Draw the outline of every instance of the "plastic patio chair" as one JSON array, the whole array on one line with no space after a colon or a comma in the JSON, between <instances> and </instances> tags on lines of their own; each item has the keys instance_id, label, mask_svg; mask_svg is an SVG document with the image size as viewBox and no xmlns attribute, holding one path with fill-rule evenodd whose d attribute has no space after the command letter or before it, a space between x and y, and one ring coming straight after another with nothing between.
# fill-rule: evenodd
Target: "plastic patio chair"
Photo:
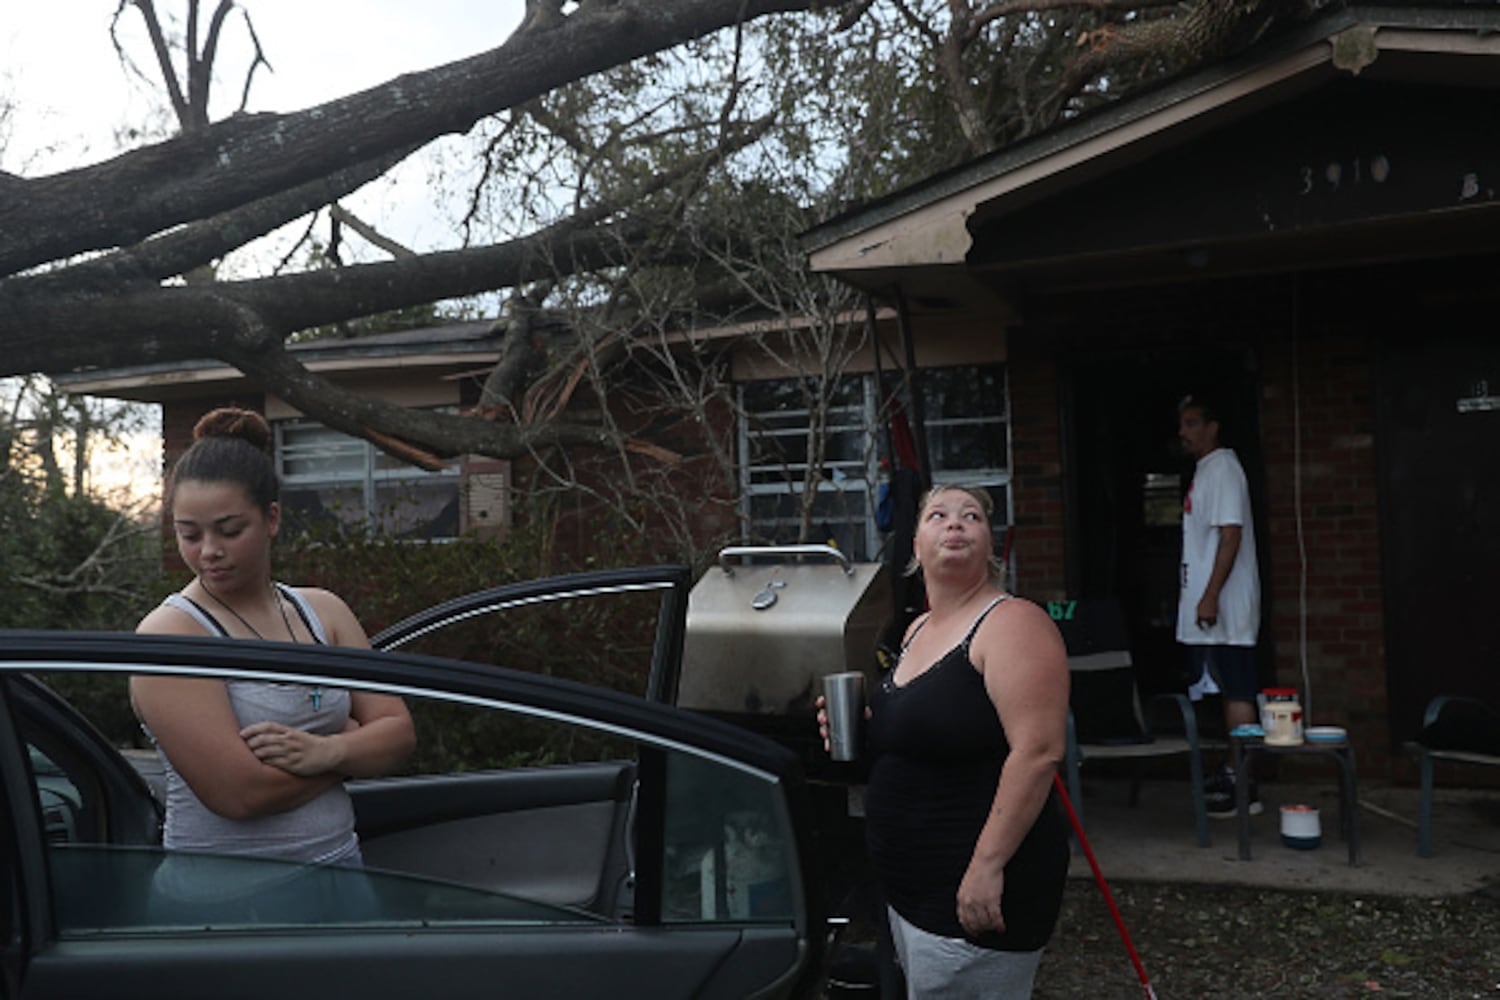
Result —
<instances>
[{"instance_id":1,"label":"plastic patio chair","mask_svg":"<svg viewBox=\"0 0 1500 1000\"><path fill-rule=\"evenodd\" d=\"M1412 745L1419 752L1420 770L1420 785L1418 831L1418 855L1425 858L1432 856L1431 825L1434 791L1434 760L1444 760L1483 766L1500 766L1500 712L1478 699L1454 695L1439 695L1429 702L1424 712L1423 729Z\"/></svg>"},{"instance_id":2,"label":"plastic patio chair","mask_svg":"<svg viewBox=\"0 0 1500 1000\"><path fill-rule=\"evenodd\" d=\"M1088 760L1134 760L1130 805L1137 806L1145 761L1152 758L1186 756L1197 843L1204 848L1211 844L1207 821L1200 739L1196 711L1184 693L1161 693L1141 702L1123 609L1115 600L1080 600L1054 603L1054 617L1067 647L1072 685L1064 767L1069 795L1082 816L1081 769ZM1182 735L1153 731L1147 717L1173 713L1181 721Z\"/></svg>"}]
</instances>

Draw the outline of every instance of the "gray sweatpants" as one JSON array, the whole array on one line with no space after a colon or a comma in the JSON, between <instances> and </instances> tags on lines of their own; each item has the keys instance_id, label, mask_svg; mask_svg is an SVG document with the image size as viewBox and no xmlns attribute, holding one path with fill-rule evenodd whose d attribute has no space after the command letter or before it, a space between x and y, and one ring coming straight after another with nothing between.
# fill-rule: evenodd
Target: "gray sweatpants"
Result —
<instances>
[{"instance_id":1,"label":"gray sweatpants","mask_svg":"<svg viewBox=\"0 0 1500 1000\"><path fill-rule=\"evenodd\" d=\"M1031 996L1035 976L1043 951L1009 952L982 948L963 939L939 936L920 929L909 923L892 909L887 908L897 957L905 975L909 1000L1025 1000Z\"/></svg>"}]
</instances>

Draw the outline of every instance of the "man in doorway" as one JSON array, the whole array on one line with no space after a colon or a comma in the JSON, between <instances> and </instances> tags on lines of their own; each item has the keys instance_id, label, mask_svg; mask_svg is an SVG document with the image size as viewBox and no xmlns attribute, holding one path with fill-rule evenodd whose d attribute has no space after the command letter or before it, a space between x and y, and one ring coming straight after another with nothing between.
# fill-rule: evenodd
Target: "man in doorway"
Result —
<instances>
[{"instance_id":1,"label":"man in doorway","mask_svg":"<svg viewBox=\"0 0 1500 1000\"><path fill-rule=\"evenodd\" d=\"M1178 404L1180 441L1186 453L1196 461L1193 479L1185 499L1182 522L1181 586L1176 637L1188 652L1190 674L1207 692L1220 691L1227 733L1238 725L1257 723L1256 697L1258 688L1255 654L1260 615L1260 588L1252 513L1246 476L1234 450L1220 445L1220 415L1212 405L1201 397L1187 396ZM1205 784L1207 813L1220 819L1236 814L1235 783L1238 777L1228 763ZM1250 812L1256 815L1263 810L1254 780L1249 785Z\"/></svg>"}]
</instances>

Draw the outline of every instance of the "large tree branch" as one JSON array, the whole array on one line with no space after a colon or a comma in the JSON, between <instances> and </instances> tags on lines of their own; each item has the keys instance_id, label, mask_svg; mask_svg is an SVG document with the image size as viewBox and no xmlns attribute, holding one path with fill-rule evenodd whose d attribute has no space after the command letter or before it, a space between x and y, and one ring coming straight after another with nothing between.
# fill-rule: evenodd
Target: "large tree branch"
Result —
<instances>
[{"instance_id":1,"label":"large tree branch","mask_svg":"<svg viewBox=\"0 0 1500 1000\"><path fill-rule=\"evenodd\" d=\"M424 410L411 409L359 395L312 374L287 353L278 341L262 351L231 345L221 357L304 414L328 426L388 447L395 443L378 440L384 434L442 457L472 453L505 459L520 458L542 449L558 446L599 448L613 443L613 436L601 429L570 424L515 425ZM398 456L409 461L417 456L408 448L397 448Z\"/></svg>"},{"instance_id":2,"label":"large tree branch","mask_svg":"<svg viewBox=\"0 0 1500 1000\"><path fill-rule=\"evenodd\" d=\"M379 163L349 169L338 184L313 184L122 252L56 272L0 282L0 330L8 331L0 375L198 359L213 355L205 329L215 324L213 303L233 301L251 308L284 337L297 330L447 298L454 298L627 262L632 248L660 238L656 220L634 217L610 227L602 222L755 141L771 125L768 118L745 125L714 148L547 229L504 244L414 256L392 261L215 284L204 299L201 287L157 286L153 280L209 258L246 230L274 225L321 205L332 189L358 186L359 178L379 171ZM98 339L78 336L107 319L112 336ZM664 260L671 260L671 244L657 248Z\"/></svg>"},{"instance_id":3,"label":"large tree branch","mask_svg":"<svg viewBox=\"0 0 1500 1000\"><path fill-rule=\"evenodd\" d=\"M329 176L159 236L135 246L27 278L0 279L0 290L7 286L24 288L28 295L41 294L44 290L73 291L114 288L138 282L153 283L189 272L286 223L310 213L380 177L416 148L411 146L378 159L354 165Z\"/></svg>"},{"instance_id":4,"label":"large tree branch","mask_svg":"<svg viewBox=\"0 0 1500 1000\"><path fill-rule=\"evenodd\" d=\"M1197 0L1178 15L1140 18L1124 24L1105 25L1091 33L1084 53L1071 62L1045 106L1044 123L1055 119L1065 106L1091 82L1110 69L1141 59L1157 59L1172 65L1193 64L1211 60L1251 43L1274 21L1306 16L1312 8L1311 0Z\"/></svg>"},{"instance_id":5,"label":"large tree branch","mask_svg":"<svg viewBox=\"0 0 1500 1000\"><path fill-rule=\"evenodd\" d=\"M736 23L773 13L839 5L848 0L619 0L610 4L583 4L554 25L529 31L488 52L419 73L408 74L374 88L297 113L240 117L90 167L25 182L28 196L0 201L0 274L12 273L73 255L133 243L169 227L229 210L398 149L469 129L480 118L520 104L564 84Z\"/></svg>"},{"instance_id":6,"label":"large tree branch","mask_svg":"<svg viewBox=\"0 0 1500 1000\"><path fill-rule=\"evenodd\" d=\"M65 293L44 289L37 295L0 286L0 322L6 349L0 356L0 376L37 372L58 373L84 368L172 362L222 356L216 344L239 327L219 314L224 303L236 303L254 311L281 340L296 330L418 304L556 277L560 273L602 267L620 259L621 248L639 244L653 234L653 222L642 220L580 231L570 223L506 244L422 255L414 258L205 286L161 286L110 295L92 291ZM107 324L111 337L79 336Z\"/></svg>"}]
</instances>

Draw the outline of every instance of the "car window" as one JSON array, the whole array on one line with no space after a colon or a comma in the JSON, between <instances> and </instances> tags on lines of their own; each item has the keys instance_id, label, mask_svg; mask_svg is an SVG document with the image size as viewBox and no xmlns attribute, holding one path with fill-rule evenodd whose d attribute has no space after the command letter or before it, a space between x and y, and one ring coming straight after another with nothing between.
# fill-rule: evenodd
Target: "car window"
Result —
<instances>
[{"instance_id":1,"label":"car window","mask_svg":"<svg viewBox=\"0 0 1500 1000\"><path fill-rule=\"evenodd\" d=\"M47 843L93 843L107 838L103 787L81 756L70 752L66 743L28 723L22 729Z\"/></svg>"},{"instance_id":2,"label":"car window","mask_svg":"<svg viewBox=\"0 0 1500 1000\"><path fill-rule=\"evenodd\" d=\"M489 590L457 598L418 614L371 637L374 647L495 665L564 679L634 695L659 698L652 688L654 666L667 655L675 664L674 629L680 629L687 593L686 571L667 567L657 571L625 570L571 575Z\"/></svg>"},{"instance_id":3,"label":"car window","mask_svg":"<svg viewBox=\"0 0 1500 1000\"><path fill-rule=\"evenodd\" d=\"M442 628L414 638L402 647L403 651L484 663L572 680L637 695L644 694L650 672L659 596L647 592L587 596L558 602L521 604L495 613L456 620Z\"/></svg>"},{"instance_id":4,"label":"car window","mask_svg":"<svg viewBox=\"0 0 1500 1000\"><path fill-rule=\"evenodd\" d=\"M519 896L372 868L304 865L207 853L65 844L51 849L54 910L61 937L70 938L148 931L237 931L249 928L359 926L429 927L437 924L523 926L606 923L605 918L581 910L538 902Z\"/></svg>"},{"instance_id":5,"label":"car window","mask_svg":"<svg viewBox=\"0 0 1500 1000\"><path fill-rule=\"evenodd\" d=\"M619 729L502 705L406 694L418 728L419 749L407 766L389 777L347 782L364 864L316 866L210 851L108 843L80 833L88 825L87 778L68 774L38 742L29 748L49 846L51 893L60 937L77 940L122 934L208 934L274 927L493 928L630 926L644 915L668 924L791 924L796 914L796 859L780 786L773 777L722 758L640 739ZM121 757L149 770L150 754ZM45 742L65 747L67 733L52 733ZM126 744L136 733L105 734Z\"/></svg>"},{"instance_id":6,"label":"car window","mask_svg":"<svg viewBox=\"0 0 1500 1000\"><path fill-rule=\"evenodd\" d=\"M668 760L665 853L667 877L661 915L666 923L730 921L792 921L795 896L793 847L786 817L779 812L772 787L748 775L687 755L671 755Z\"/></svg>"},{"instance_id":7,"label":"car window","mask_svg":"<svg viewBox=\"0 0 1500 1000\"><path fill-rule=\"evenodd\" d=\"M38 746L28 743L27 749L44 825L45 836L48 843L76 843L90 838L89 824L86 820L90 808L85 803L83 792L63 768L59 766Z\"/></svg>"}]
</instances>

